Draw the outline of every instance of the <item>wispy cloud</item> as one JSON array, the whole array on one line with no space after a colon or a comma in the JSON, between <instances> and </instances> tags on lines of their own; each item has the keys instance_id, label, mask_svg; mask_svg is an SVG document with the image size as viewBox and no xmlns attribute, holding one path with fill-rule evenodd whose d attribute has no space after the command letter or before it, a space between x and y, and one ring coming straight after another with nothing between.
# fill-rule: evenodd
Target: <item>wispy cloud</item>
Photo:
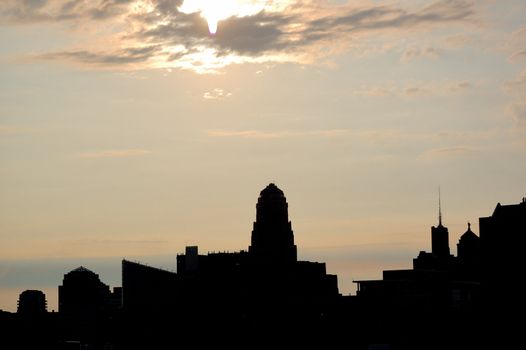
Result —
<instances>
[{"instance_id":1,"label":"wispy cloud","mask_svg":"<svg viewBox=\"0 0 526 350\"><path fill-rule=\"evenodd\" d=\"M447 81L437 82L429 81L392 83L388 83L384 85L376 86L364 86L354 91L354 94L362 96L373 97L392 97L390 96L402 97L440 96L466 93L482 84L479 81L474 83L466 80L460 80L458 81Z\"/></svg>"},{"instance_id":2,"label":"wispy cloud","mask_svg":"<svg viewBox=\"0 0 526 350\"><path fill-rule=\"evenodd\" d=\"M518 92L517 89L522 89L526 88L526 69L524 69L518 76L511 80L507 82L506 82L505 86L512 92Z\"/></svg>"},{"instance_id":3,"label":"wispy cloud","mask_svg":"<svg viewBox=\"0 0 526 350\"><path fill-rule=\"evenodd\" d=\"M350 129L328 129L326 130L316 130L294 131L289 130L279 131L244 130L235 131L231 130L207 130L206 132L207 136L213 137L234 138L257 139L274 139L279 138L302 137L336 137L354 134L355 132Z\"/></svg>"},{"instance_id":4,"label":"wispy cloud","mask_svg":"<svg viewBox=\"0 0 526 350\"><path fill-rule=\"evenodd\" d=\"M470 42L470 38L467 35L463 34L456 34L458 35L449 36L444 39L444 46L447 48L452 49L456 49L461 48L465 46Z\"/></svg>"},{"instance_id":5,"label":"wispy cloud","mask_svg":"<svg viewBox=\"0 0 526 350\"><path fill-rule=\"evenodd\" d=\"M455 92L464 91L473 88L473 84L468 81L459 81L459 82L448 84L450 85L446 88L450 89L448 90L454 93Z\"/></svg>"},{"instance_id":6,"label":"wispy cloud","mask_svg":"<svg viewBox=\"0 0 526 350\"><path fill-rule=\"evenodd\" d=\"M233 137L237 138L256 139L264 139L279 138L287 136L290 133L284 132L268 132L253 130L232 131L226 130L209 130L205 132L208 136L215 137L222 137L229 138Z\"/></svg>"},{"instance_id":7,"label":"wispy cloud","mask_svg":"<svg viewBox=\"0 0 526 350\"><path fill-rule=\"evenodd\" d=\"M74 51L64 51L48 53L35 56L37 58L56 61L57 60L62 60L80 62L88 64L104 66L109 65L129 64L138 63L143 63L147 61L151 58L160 53L161 47L158 45L151 45L149 46L128 47L112 51L101 52L84 50Z\"/></svg>"},{"instance_id":8,"label":"wispy cloud","mask_svg":"<svg viewBox=\"0 0 526 350\"><path fill-rule=\"evenodd\" d=\"M134 157L147 155L151 153L150 151L141 149L125 149L123 150L108 150L96 152L87 152L79 154L79 158L113 158L130 157Z\"/></svg>"},{"instance_id":9,"label":"wispy cloud","mask_svg":"<svg viewBox=\"0 0 526 350\"><path fill-rule=\"evenodd\" d=\"M450 159L467 157L473 155L478 151L471 147L463 146L455 146L453 147L449 147L432 149L427 151L421 155L421 158L426 159L430 159L445 158Z\"/></svg>"},{"instance_id":10,"label":"wispy cloud","mask_svg":"<svg viewBox=\"0 0 526 350\"><path fill-rule=\"evenodd\" d=\"M251 130L229 130L219 129L206 131L206 135L210 137L229 138L262 139L304 137L322 137L326 138L343 137L355 140L361 142L366 142L388 144L395 144L409 140L427 141L433 144L445 142L451 144L458 144L462 142L466 143L466 146L456 146L448 148L437 148L436 153L443 153L447 150L451 151L463 149L473 149L469 144L479 144L496 137L495 136L499 131L494 129L474 131L444 131L438 132L416 131L405 131L401 129L358 129L340 128L342 129L311 130L297 131L287 130L273 131Z\"/></svg>"},{"instance_id":11,"label":"wispy cloud","mask_svg":"<svg viewBox=\"0 0 526 350\"><path fill-rule=\"evenodd\" d=\"M0 5L0 14L6 22L20 24L29 23L70 21L82 19L89 20L103 20L116 17L124 14L129 10L129 5L143 3L143 1L129 0L4 0Z\"/></svg>"},{"instance_id":12,"label":"wispy cloud","mask_svg":"<svg viewBox=\"0 0 526 350\"><path fill-rule=\"evenodd\" d=\"M364 86L354 92L357 95L372 97L382 97L391 96L395 94L395 87L389 86L390 87L378 86Z\"/></svg>"},{"instance_id":13,"label":"wispy cloud","mask_svg":"<svg viewBox=\"0 0 526 350\"><path fill-rule=\"evenodd\" d=\"M501 49L505 51L509 54L509 62L518 62L526 60L526 27L522 27L515 31L510 35L508 40L506 41Z\"/></svg>"},{"instance_id":14,"label":"wispy cloud","mask_svg":"<svg viewBox=\"0 0 526 350\"><path fill-rule=\"evenodd\" d=\"M232 96L232 93L219 88L216 88L210 91L207 91L203 94L203 98L207 100L219 100L228 98Z\"/></svg>"},{"instance_id":15,"label":"wispy cloud","mask_svg":"<svg viewBox=\"0 0 526 350\"><path fill-rule=\"evenodd\" d=\"M355 47L375 33L423 31L446 25L473 23L476 14L474 0L438 0L425 7L418 8L402 7L396 4L376 5L368 2L364 4L331 5L327 2L290 0L281 2L282 6L277 6L275 1L262 1L262 10L254 14L233 16L221 21L217 35L209 36L206 23L199 13L185 13L180 10L183 0L54 0L6 0L0 6L0 17L5 23L18 24L57 22L82 22L84 26L92 26L94 30L75 34L89 36L78 42L106 42L111 50L92 49L101 46L89 45L43 53L35 57L47 60L65 60L89 65L139 69L156 67L192 69L200 72L215 71L229 64L248 62L282 62L319 63L325 56L349 50L351 40ZM438 49L431 47L403 54L407 59L438 54ZM100 30L106 26L108 30Z\"/></svg>"},{"instance_id":16,"label":"wispy cloud","mask_svg":"<svg viewBox=\"0 0 526 350\"><path fill-rule=\"evenodd\" d=\"M403 94L410 97L417 96L428 96L435 95L442 96L446 95L464 93L470 90L476 86L468 81L464 80L462 81L431 82L418 82L413 85L408 86L403 90Z\"/></svg>"},{"instance_id":17,"label":"wispy cloud","mask_svg":"<svg viewBox=\"0 0 526 350\"><path fill-rule=\"evenodd\" d=\"M510 61L515 62L515 61L526 60L526 50L522 50L514 53L510 56Z\"/></svg>"},{"instance_id":18,"label":"wispy cloud","mask_svg":"<svg viewBox=\"0 0 526 350\"><path fill-rule=\"evenodd\" d=\"M521 127L526 126L526 102L516 102L518 103L514 103L511 107L511 112L513 117L517 124L517 125Z\"/></svg>"},{"instance_id":19,"label":"wispy cloud","mask_svg":"<svg viewBox=\"0 0 526 350\"><path fill-rule=\"evenodd\" d=\"M506 82L505 87L508 92L513 96L514 101L510 105L507 112L511 117L515 123L515 126L522 130L526 125L526 103L523 101L526 101L526 69L524 69L519 75L510 81Z\"/></svg>"},{"instance_id":20,"label":"wispy cloud","mask_svg":"<svg viewBox=\"0 0 526 350\"><path fill-rule=\"evenodd\" d=\"M429 90L424 87L415 86L411 86L404 89L404 94L408 96L415 96L426 95L430 94L430 90Z\"/></svg>"},{"instance_id":21,"label":"wispy cloud","mask_svg":"<svg viewBox=\"0 0 526 350\"><path fill-rule=\"evenodd\" d=\"M417 59L428 58L438 58L441 52L441 49L433 47L425 47L421 48L417 47L411 47L404 50L400 59L401 62L406 63L410 62Z\"/></svg>"},{"instance_id":22,"label":"wispy cloud","mask_svg":"<svg viewBox=\"0 0 526 350\"><path fill-rule=\"evenodd\" d=\"M16 135L25 134L31 134L39 131L35 128L26 126L18 125L14 125L0 124L0 136Z\"/></svg>"}]
</instances>

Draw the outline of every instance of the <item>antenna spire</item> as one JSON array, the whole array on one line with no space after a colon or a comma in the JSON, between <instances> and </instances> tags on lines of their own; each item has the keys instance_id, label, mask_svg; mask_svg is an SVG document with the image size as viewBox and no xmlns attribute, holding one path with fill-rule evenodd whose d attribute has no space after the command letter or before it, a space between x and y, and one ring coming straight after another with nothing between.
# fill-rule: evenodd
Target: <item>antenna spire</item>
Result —
<instances>
[{"instance_id":1,"label":"antenna spire","mask_svg":"<svg viewBox=\"0 0 526 350\"><path fill-rule=\"evenodd\" d=\"M439 185L438 191L439 207L439 226L442 226L442 221L441 204L441 194L440 187Z\"/></svg>"}]
</instances>

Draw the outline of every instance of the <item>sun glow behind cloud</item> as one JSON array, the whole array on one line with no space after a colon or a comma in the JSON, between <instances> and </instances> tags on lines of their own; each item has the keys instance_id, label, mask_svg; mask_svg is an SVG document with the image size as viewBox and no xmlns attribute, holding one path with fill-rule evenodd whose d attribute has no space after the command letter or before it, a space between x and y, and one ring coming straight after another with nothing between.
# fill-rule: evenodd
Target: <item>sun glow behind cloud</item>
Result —
<instances>
[{"instance_id":1,"label":"sun glow behind cloud","mask_svg":"<svg viewBox=\"0 0 526 350\"><path fill-rule=\"evenodd\" d=\"M74 23L83 23L82 39L71 45L41 50L21 58L31 60L62 61L91 67L127 70L136 70L153 68L190 70L201 74L223 72L225 67L233 64L254 63L280 63L289 62L305 65L334 65L332 58L349 52L356 56L364 55L373 50L380 31L394 43L399 36L418 30L426 31L452 23L465 27L472 22L475 13L473 0L436 0L429 4L379 4L368 2L298 0L117 0L20 2L16 0L5 0L0 6L0 21L15 25L57 23L62 30L71 31ZM415 47L412 51L406 49L406 60L422 57L438 57L441 51L428 45L424 48ZM382 52L395 47L384 42Z\"/></svg>"},{"instance_id":2,"label":"sun glow behind cloud","mask_svg":"<svg viewBox=\"0 0 526 350\"><path fill-rule=\"evenodd\" d=\"M210 34L214 35L217 31L219 21L235 16L236 17L243 17L253 15L263 10L268 7L267 3L272 3L269 1L265 1L229 0L220 1L216 0L185 0L179 10L184 13L190 14L191 13L200 12L202 17L207 21Z\"/></svg>"}]
</instances>

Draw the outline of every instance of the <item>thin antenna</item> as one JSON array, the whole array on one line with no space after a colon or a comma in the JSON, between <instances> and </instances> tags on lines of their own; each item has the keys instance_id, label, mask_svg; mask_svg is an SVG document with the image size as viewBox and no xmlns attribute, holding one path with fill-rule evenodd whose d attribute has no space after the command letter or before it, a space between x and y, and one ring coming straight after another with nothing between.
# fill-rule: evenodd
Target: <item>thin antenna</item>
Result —
<instances>
[{"instance_id":1,"label":"thin antenna","mask_svg":"<svg viewBox=\"0 0 526 350\"><path fill-rule=\"evenodd\" d=\"M441 196L440 185L438 189L439 201L439 226L442 226L442 221L441 204Z\"/></svg>"}]
</instances>

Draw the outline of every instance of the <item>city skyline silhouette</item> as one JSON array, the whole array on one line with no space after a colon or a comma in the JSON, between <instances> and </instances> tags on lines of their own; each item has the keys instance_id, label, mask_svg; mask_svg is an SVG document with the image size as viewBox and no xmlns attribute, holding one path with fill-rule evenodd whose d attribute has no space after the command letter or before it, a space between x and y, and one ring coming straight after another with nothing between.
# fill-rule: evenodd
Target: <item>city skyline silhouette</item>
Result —
<instances>
[{"instance_id":1,"label":"city skyline silhouette","mask_svg":"<svg viewBox=\"0 0 526 350\"><path fill-rule=\"evenodd\" d=\"M507 304L518 302L513 295L501 287L498 277L512 275L518 268L516 257L503 249L526 223L526 197L519 204L505 205L498 203L492 215L480 218L481 235L477 236L471 229L470 223L457 244L458 255L450 253L448 229L443 223L441 207L439 203L438 225L431 227L432 252L421 251L413 261L413 268L406 270L384 270L382 280L360 280L356 295L343 295L338 291L337 276L327 274L325 263L298 260L292 225L288 215L288 204L283 191L272 182L262 190L258 199L249 250L200 254L197 246L187 246L184 254L177 254L177 270L173 272L122 259L122 285L111 288L102 282L98 274L82 266L66 273L59 287L59 312L48 312L45 294L37 290L26 290L20 294L17 313L0 313L0 326L10 331L1 339L6 346L76 349L131 349L152 346L169 346L173 341L173 328L177 334L194 337L204 334L214 334L214 339L203 340L206 345L246 344L265 334L260 344L271 344L277 341L292 345L319 344L331 349L348 336L347 326L356 332L348 343L352 349L371 349L377 346L390 349L416 349L422 346L431 349L481 349L486 339L504 345L515 336L498 332L487 337L480 332L486 320L485 310L494 310L490 315L500 314L504 298L509 297ZM25 338L26 334L38 334L37 338Z\"/></svg>"},{"instance_id":2,"label":"city skyline silhouette","mask_svg":"<svg viewBox=\"0 0 526 350\"><path fill-rule=\"evenodd\" d=\"M526 194L526 4L523 0L495 1L455 0L360 1L342 0L1 0L0 5L0 319L8 334L62 348L147 348L148 333L160 347L170 347L177 328L179 342L186 341L268 345L275 339L262 333L279 334L293 347L331 348L338 340L355 349L377 350L449 346L450 338L435 336L438 332L459 336L458 348L494 343L497 349L519 334L506 316L518 300L515 276L519 274L516 216Z\"/></svg>"}]
</instances>

